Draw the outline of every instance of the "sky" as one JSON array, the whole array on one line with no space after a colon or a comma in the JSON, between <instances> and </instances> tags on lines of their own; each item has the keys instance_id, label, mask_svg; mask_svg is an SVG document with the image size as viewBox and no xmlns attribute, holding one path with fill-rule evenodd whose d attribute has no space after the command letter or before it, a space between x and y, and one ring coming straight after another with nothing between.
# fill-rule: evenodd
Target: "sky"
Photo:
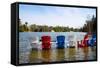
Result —
<instances>
[{"instance_id":1,"label":"sky","mask_svg":"<svg viewBox=\"0 0 100 68\"><path fill-rule=\"evenodd\" d=\"M69 7L63 7L53 6L55 7L50 6L46 6L34 5L30 5L20 4L19 7L19 18L20 18L22 23L25 24L23 23L28 22L28 25L34 24L41 25L56 26L63 26L67 27L67 26L75 28L79 28L83 26L86 22L87 19L91 19L91 18L93 15L96 16L96 9L92 8L85 8Z\"/></svg>"}]
</instances>

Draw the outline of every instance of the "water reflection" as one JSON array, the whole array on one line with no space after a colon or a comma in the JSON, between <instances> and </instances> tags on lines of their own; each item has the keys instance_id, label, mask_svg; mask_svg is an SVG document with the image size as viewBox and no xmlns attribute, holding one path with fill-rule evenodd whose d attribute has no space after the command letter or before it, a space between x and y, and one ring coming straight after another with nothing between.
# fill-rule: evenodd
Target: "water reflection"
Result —
<instances>
[{"instance_id":1,"label":"water reflection","mask_svg":"<svg viewBox=\"0 0 100 68\"><path fill-rule=\"evenodd\" d=\"M70 61L74 61L76 59L76 55L75 57L76 53L75 55L76 51L75 48L68 48L67 52L68 50L68 55L67 53L68 57L69 62Z\"/></svg>"},{"instance_id":2,"label":"water reflection","mask_svg":"<svg viewBox=\"0 0 100 68\"><path fill-rule=\"evenodd\" d=\"M30 63L34 63L41 62L40 54L40 50L36 49L32 49L30 52L29 57L29 61Z\"/></svg>"},{"instance_id":3,"label":"water reflection","mask_svg":"<svg viewBox=\"0 0 100 68\"><path fill-rule=\"evenodd\" d=\"M63 49L56 49L56 61L64 61L65 57L65 50Z\"/></svg>"},{"instance_id":4,"label":"water reflection","mask_svg":"<svg viewBox=\"0 0 100 68\"><path fill-rule=\"evenodd\" d=\"M20 56L19 54L20 62L21 63L35 63L50 62L58 62L67 61L71 61L86 60L92 60L96 59L96 47L91 47L77 48L73 47L75 48L71 47L67 48L68 47L64 48L59 49L61 48L57 48L53 47L55 48L45 49L39 49L39 48L42 44L39 44L37 45L35 42L34 46L38 46L39 47L37 48L35 47L29 48L31 47L25 47L25 49L23 45L21 49L20 50L20 54L19 52ZM56 45L57 47L57 45L52 43L51 46ZM67 45L66 43L64 46Z\"/></svg>"},{"instance_id":5,"label":"water reflection","mask_svg":"<svg viewBox=\"0 0 100 68\"><path fill-rule=\"evenodd\" d=\"M83 48L82 48L84 55L84 59L87 60L88 60L89 48L87 47Z\"/></svg>"},{"instance_id":6,"label":"water reflection","mask_svg":"<svg viewBox=\"0 0 100 68\"><path fill-rule=\"evenodd\" d=\"M50 62L51 60L51 50L49 49L45 49L41 51L41 55L43 60L43 62Z\"/></svg>"}]
</instances>

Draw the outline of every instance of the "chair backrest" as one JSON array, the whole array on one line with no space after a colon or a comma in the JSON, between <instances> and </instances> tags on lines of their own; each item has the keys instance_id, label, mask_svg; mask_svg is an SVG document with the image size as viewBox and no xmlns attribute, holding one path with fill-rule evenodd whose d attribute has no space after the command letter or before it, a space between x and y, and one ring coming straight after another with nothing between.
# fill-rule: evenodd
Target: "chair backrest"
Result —
<instances>
[{"instance_id":1,"label":"chair backrest","mask_svg":"<svg viewBox=\"0 0 100 68\"><path fill-rule=\"evenodd\" d=\"M49 36L43 36L41 37L42 43L50 43L51 41L51 37Z\"/></svg>"},{"instance_id":2,"label":"chair backrest","mask_svg":"<svg viewBox=\"0 0 100 68\"><path fill-rule=\"evenodd\" d=\"M57 36L57 40L58 44L60 42L65 42L65 36L61 35Z\"/></svg>"}]
</instances>

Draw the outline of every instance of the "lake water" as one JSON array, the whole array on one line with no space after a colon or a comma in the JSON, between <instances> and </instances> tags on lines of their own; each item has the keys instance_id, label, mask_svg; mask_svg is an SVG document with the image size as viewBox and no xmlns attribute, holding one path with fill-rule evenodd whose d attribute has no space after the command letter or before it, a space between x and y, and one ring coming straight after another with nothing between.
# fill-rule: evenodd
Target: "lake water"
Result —
<instances>
[{"instance_id":1,"label":"lake water","mask_svg":"<svg viewBox=\"0 0 100 68\"><path fill-rule=\"evenodd\" d=\"M92 47L80 48L77 47L77 41L79 41L83 39L86 33L80 32L20 32L19 35L19 62L20 64L25 63L35 63L50 62L58 62L67 61L71 61L86 60L95 60L96 58L96 47ZM46 50L42 50L41 47L41 45L42 47L41 42L38 41L38 42L34 44L35 43L32 43L35 37L38 37L38 40L41 40L42 35L43 36L46 35L47 37L47 35L51 36L51 41L54 41L55 41L55 42L52 43L51 45L51 49ZM56 36L58 36L59 35L64 35L65 37L65 45L64 43L65 48L63 49L58 49L56 48L57 44L56 44ZM75 42L74 46L75 44L75 48L69 48L66 46L70 43L67 41L73 41ZM74 37L71 37L72 36Z\"/></svg>"}]
</instances>

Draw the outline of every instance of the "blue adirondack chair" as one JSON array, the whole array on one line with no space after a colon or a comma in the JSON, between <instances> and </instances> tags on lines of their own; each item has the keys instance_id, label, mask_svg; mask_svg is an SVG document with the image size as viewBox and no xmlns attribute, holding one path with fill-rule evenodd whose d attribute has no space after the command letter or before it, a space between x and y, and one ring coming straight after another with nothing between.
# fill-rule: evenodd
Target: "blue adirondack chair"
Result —
<instances>
[{"instance_id":1,"label":"blue adirondack chair","mask_svg":"<svg viewBox=\"0 0 100 68\"><path fill-rule=\"evenodd\" d=\"M96 34L93 34L91 39L89 40L88 41L88 45L92 47L96 45Z\"/></svg>"},{"instance_id":2,"label":"blue adirondack chair","mask_svg":"<svg viewBox=\"0 0 100 68\"><path fill-rule=\"evenodd\" d=\"M57 48L64 48L65 40L65 36L61 35L59 36L57 36Z\"/></svg>"}]
</instances>

